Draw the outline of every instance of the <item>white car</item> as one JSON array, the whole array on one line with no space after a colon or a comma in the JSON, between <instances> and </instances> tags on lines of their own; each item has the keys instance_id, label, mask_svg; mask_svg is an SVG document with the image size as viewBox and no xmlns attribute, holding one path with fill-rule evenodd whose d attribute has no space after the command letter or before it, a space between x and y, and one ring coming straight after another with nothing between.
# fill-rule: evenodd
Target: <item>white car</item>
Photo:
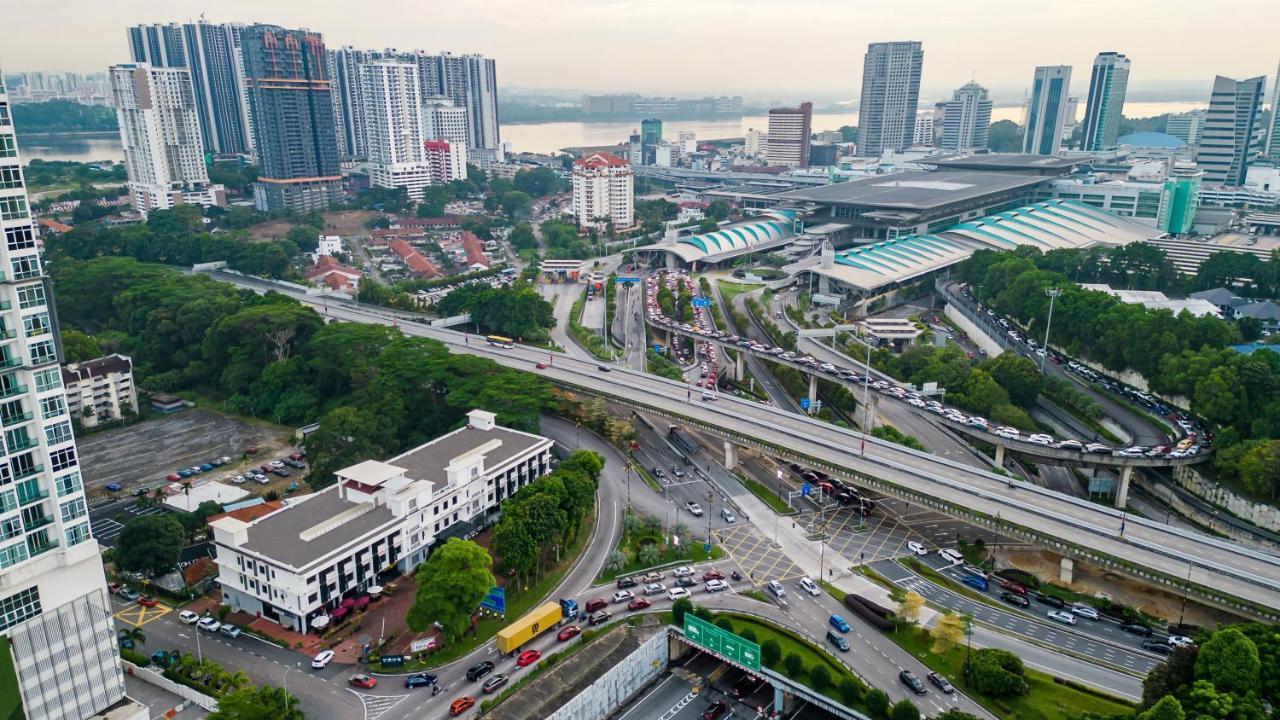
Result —
<instances>
[{"instance_id":1,"label":"white car","mask_svg":"<svg viewBox=\"0 0 1280 720\"><path fill-rule=\"evenodd\" d=\"M646 585L643 591L644 595L648 596L661 594L667 590L666 586L662 583L652 583L647 585Z\"/></svg>"},{"instance_id":2,"label":"white car","mask_svg":"<svg viewBox=\"0 0 1280 720\"><path fill-rule=\"evenodd\" d=\"M781 599L785 597L785 591L781 583L776 580L770 580L767 585L768 589L778 598Z\"/></svg>"},{"instance_id":3,"label":"white car","mask_svg":"<svg viewBox=\"0 0 1280 720\"><path fill-rule=\"evenodd\" d=\"M1009 439L1016 439L1020 437L1020 434L1018 430L1014 428L1006 426L1003 426L996 429L994 432L997 436Z\"/></svg>"},{"instance_id":4,"label":"white car","mask_svg":"<svg viewBox=\"0 0 1280 720\"><path fill-rule=\"evenodd\" d=\"M1077 603L1070 606L1070 611L1075 615L1096 621L1100 618L1097 609L1092 606Z\"/></svg>"},{"instance_id":5,"label":"white car","mask_svg":"<svg viewBox=\"0 0 1280 720\"><path fill-rule=\"evenodd\" d=\"M635 598L634 593L627 590L621 590L614 593L612 600L613 603L629 602L631 600Z\"/></svg>"},{"instance_id":6,"label":"white car","mask_svg":"<svg viewBox=\"0 0 1280 720\"><path fill-rule=\"evenodd\" d=\"M690 593L685 587L673 587L668 590L667 593L670 600L675 600L683 598L690 598Z\"/></svg>"},{"instance_id":7,"label":"white car","mask_svg":"<svg viewBox=\"0 0 1280 720\"><path fill-rule=\"evenodd\" d=\"M205 617L199 621L197 625L200 629L209 632L217 632L221 627L221 623L212 617Z\"/></svg>"},{"instance_id":8,"label":"white car","mask_svg":"<svg viewBox=\"0 0 1280 720\"><path fill-rule=\"evenodd\" d=\"M912 398L907 401L909 405L916 407L921 408L925 407L925 402L918 399Z\"/></svg>"},{"instance_id":9,"label":"white car","mask_svg":"<svg viewBox=\"0 0 1280 720\"><path fill-rule=\"evenodd\" d=\"M819 586L810 577L806 576L799 581L799 586L811 595L816 596L821 593Z\"/></svg>"},{"instance_id":10,"label":"white car","mask_svg":"<svg viewBox=\"0 0 1280 720\"><path fill-rule=\"evenodd\" d=\"M678 578L694 575L694 569L688 566L682 566L676 568L673 572L673 576Z\"/></svg>"},{"instance_id":11,"label":"white car","mask_svg":"<svg viewBox=\"0 0 1280 720\"><path fill-rule=\"evenodd\" d=\"M1059 610L1052 610L1047 612L1047 617L1053 620L1069 625L1076 625L1076 617L1071 613Z\"/></svg>"},{"instance_id":12,"label":"white car","mask_svg":"<svg viewBox=\"0 0 1280 720\"><path fill-rule=\"evenodd\" d=\"M686 507L690 513L698 517L702 516L703 512L702 508L698 503L691 501L686 501Z\"/></svg>"},{"instance_id":13,"label":"white car","mask_svg":"<svg viewBox=\"0 0 1280 720\"><path fill-rule=\"evenodd\" d=\"M1174 648L1188 647L1193 646L1194 642L1190 637L1179 635L1170 635L1167 641L1167 644Z\"/></svg>"},{"instance_id":14,"label":"white car","mask_svg":"<svg viewBox=\"0 0 1280 720\"><path fill-rule=\"evenodd\" d=\"M706 582L704 587L706 592L712 593L728 589L729 585L722 580L713 579Z\"/></svg>"},{"instance_id":15,"label":"white car","mask_svg":"<svg viewBox=\"0 0 1280 720\"><path fill-rule=\"evenodd\" d=\"M246 482L245 476L241 475L235 475L231 480L232 483L237 484L242 484Z\"/></svg>"},{"instance_id":16,"label":"white car","mask_svg":"<svg viewBox=\"0 0 1280 720\"><path fill-rule=\"evenodd\" d=\"M181 622L188 625L197 623L200 619L200 615L188 610L179 611L178 617Z\"/></svg>"},{"instance_id":17,"label":"white car","mask_svg":"<svg viewBox=\"0 0 1280 720\"><path fill-rule=\"evenodd\" d=\"M938 554L953 564L958 564L963 562L963 556L955 550L947 548L938 550Z\"/></svg>"},{"instance_id":18,"label":"white car","mask_svg":"<svg viewBox=\"0 0 1280 720\"><path fill-rule=\"evenodd\" d=\"M327 666L334 656L334 652L330 650L324 650L317 654L311 661L311 667L317 669L321 669Z\"/></svg>"},{"instance_id":19,"label":"white car","mask_svg":"<svg viewBox=\"0 0 1280 720\"><path fill-rule=\"evenodd\" d=\"M927 556L929 551L921 543L914 541L909 541L907 544L907 548L914 554L918 556Z\"/></svg>"},{"instance_id":20,"label":"white car","mask_svg":"<svg viewBox=\"0 0 1280 720\"><path fill-rule=\"evenodd\" d=\"M1027 439L1029 442L1041 445L1048 445L1055 441L1052 436L1045 434L1031 434Z\"/></svg>"}]
</instances>

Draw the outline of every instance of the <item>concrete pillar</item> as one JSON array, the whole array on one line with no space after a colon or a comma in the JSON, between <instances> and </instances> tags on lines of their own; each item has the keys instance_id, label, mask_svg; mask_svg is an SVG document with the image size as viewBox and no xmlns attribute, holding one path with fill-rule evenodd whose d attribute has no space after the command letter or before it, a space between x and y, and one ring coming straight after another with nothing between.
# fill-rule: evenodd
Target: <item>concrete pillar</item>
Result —
<instances>
[{"instance_id":1,"label":"concrete pillar","mask_svg":"<svg viewBox=\"0 0 1280 720\"><path fill-rule=\"evenodd\" d=\"M1121 470L1119 487L1117 489L1114 497L1115 507L1118 509L1124 509L1127 504L1127 497L1129 490L1132 474L1134 469L1132 465L1124 465Z\"/></svg>"},{"instance_id":2,"label":"concrete pillar","mask_svg":"<svg viewBox=\"0 0 1280 720\"><path fill-rule=\"evenodd\" d=\"M1003 468L1004 464L1005 446L998 444L996 446L995 462L997 466Z\"/></svg>"},{"instance_id":3,"label":"concrete pillar","mask_svg":"<svg viewBox=\"0 0 1280 720\"><path fill-rule=\"evenodd\" d=\"M743 382L745 379L744 360L745 356L745 350L740 349L735 352L735 379L739 382Z\"/></svg>"},{"instance_id":4,"label":"concrete pillar","mask_svg":"<svg viewBox=\"0 0 1280 720\"><path fill-rule=\"evenodd\" d=\"M784 712L786 699L785 694L779 686L774 685L773 712L780 713Z\"/></svg>"},{"instance_id":5,"label":"concrete pillar","mask_svg":"<svg viewBox=\"0 0 1280 720\"><path fill-rule=\"evenodd\" d=\"M1070 558L1064 557L1060 561L1060 581L1067 584L1071 584L1073 581L1074 561Z\"/></svg>"},{"instance_id":6,"label":"concrete pillar","mask_svg":"<svg viewBox=\"0 0 1280 720\"><path fill-rule=\"evenodd\" d=\"M731 470L736 469L738 463L737 454L737 446L731 442L726 440L724 443L725 459L725 468Z\"/></svg>"},{"instance_id":7,"label":"concrete pillar","mask_svg":"<svg viewBox=\"0 0 1280 720\"><path fill-rule=\"evenodd\" d=\"M816 375L809 375L809 387L808 396L810 413L812 413L816 406L817 396L817 392Z\"/></svg>"}]
</instances>

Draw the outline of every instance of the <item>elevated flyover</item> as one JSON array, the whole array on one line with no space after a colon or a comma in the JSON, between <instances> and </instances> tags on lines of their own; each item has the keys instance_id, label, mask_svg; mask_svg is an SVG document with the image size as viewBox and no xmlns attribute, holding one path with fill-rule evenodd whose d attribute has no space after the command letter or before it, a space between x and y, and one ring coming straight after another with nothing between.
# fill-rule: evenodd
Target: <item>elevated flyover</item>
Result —
<instances>
[{"instance_id":1,"label":"elevated flyover","mask_svg":"<svg viewBox=\"0 0 1280 720\"><path fill-rule=\"evenodd\" d=\"M433 328L391 310L307 295L284 288L284 294L319 309L330 319L396 325L406 334L437 339L452 351L488 357L505 366L538 373L555 384L664 417L721 438L731 446L750 446L821 469L860 485L1051 550L1067 558L1079 560L1196 598L1199 602L1267 622L1280 622L1280 558L1222 539L1164 525L999 475L764 405L728 397L710 403L696 400L685 384L626 369L601 370L600 364L524 345L504 350L487 346L480 336ZM270 281L219 272L213 276L261 292L282 289ZM539 362L549 364L545 370L534 369Z\"/></svg>"}]
</instances>

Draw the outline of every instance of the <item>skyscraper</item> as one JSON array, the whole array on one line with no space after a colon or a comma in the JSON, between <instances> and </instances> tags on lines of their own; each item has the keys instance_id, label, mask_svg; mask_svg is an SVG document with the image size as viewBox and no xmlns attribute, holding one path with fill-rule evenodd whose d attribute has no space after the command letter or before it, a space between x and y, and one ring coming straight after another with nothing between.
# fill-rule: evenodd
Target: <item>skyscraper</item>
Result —
<instances>
[{"instance_id":1,"label":"skyscraper","mask_svg":"<svg viewBox=\"0 0 1280 720\"><path fill-rule=\"evenodd\" d=\"M369 177L372 185L385 188L404 188L412 199L421 199L423 188L433 183L425 158L423 110L418 69L414 63L391 60L381 60L359 65L359 74L363 102Z\"/></svg>"},{"instance_id":2,"label":"skyscraper","mask_svg":"<svg viewBox=\"0 0 1280 720\"><path fill-rule=\"evenodd\" d=\"M240 44L243 24L217 24L200 21L186 24L140 25L127 28L132 62L149 64L154 67L186 68L190 74L203 147L208 153L248 154L253 152L253 137L247 104Z\"/></svg>"},{"instance_id":3,"label":"skyscraper","mask_svg":"<svg viewBox=\"0 0 1280 720\"><path fill-rule=\"evenodd\" d=\"M363 118L363 102L360 89L359 65L381 59L386 53L358 49L345 46L327 51L328 70L331 83L331 96L335 121L335 128L340 155L347 160L365 157L365 132Z\"/></svg>"},{"instance_id":4,"label":"skyscraper","mask_svg":"<svg viewBox=\"0 0 1280 720\"><path fill-rule=\"evenodd\" d=\"M769 165L793 168L807 167L809 163L811 135L812 102L805 102L796 107L773 108L769 111L768 140L766 151L766 159Z\"/></svg>"},{"instance_id":5,"label":"skyscraper","mask_svg":"<svg viewBox=\"0 0 1280 720\"><path fill-rule=\"evenodd\" d=\"M641 139L643 155L643 164L653 164L655 160L656 148L662 141L662 120L657 118L647 118L641 121Z\"/></svg>"},{"instance_id":6,"label":"skyscraper","mask_svg":"<svg viewBox=\"0 0 1280 720\"><path fill-rule=\"evenodd\" d=\"M1271 125L1267 137L1267 142L1265 156L1273 165L1280 166L1280 65L1278 65L1271 98Z\"/></svg>"},{"instance_id":7,"label":"skyscraper","mask_svg":"<svg viewBox=\"0 0 1280 720\"><path fill-rule=\"evenodd\" d=\"M1064 124L1067 119L1067 105L1071 73L1071 66L1040 66L1035 69L1031 98L1028 106L1027 121L1024 129L1023 152L1028 154L1053 155L1060 150Z\"/></svg>"},{"instance_id":8,"label":"skyscraper","mask_svg":"<svg viewBox=\"0 0 1280 720\"><path fill-rule=\"evenodd\" d=\"M322 37L317 33L265 25L245 27L242 33L245 78L257 146L260 174L254 189L256 206L263 211L293 210L303 212L326 209L339 199L342 191L336 135L326 53Z\"/></svg>"},{"instance_id":9,"label":"skyscraper","mask_svg":"<svg viewBox=\"0 0 1280 720\"><path fill-rule=\"evenodd\" d=\"M1170 135L1180 138L1188 145L1198 145L1200 141L1207 115L1207 110L1200 109L1178 114L1168 115L1165 132Z\"/></svg>"},{"instance_id":10,"label":"skyscraper","mask_svg":"<svg viewBox=\"0 0 1280 720\"><path fill-rule=\"evenodd\" d=\"M211 186L206 168L190 73L183 67L155 67L143 63L112 66L110 79L125 159L131 203L135 210L145 216L151 210L169 208L179 204L196 204L204 206L225 206L225 192L222 186Z\"/></svg>"},{"instance_id":11,"label":"skyscraper","mask_svg":"<svg viewBox=\"0 0 1280 720\"><path fill-rule=\"evenodd\" d=\"M1209 185L1240 186L1244 184L1249 164L1260 143L1261 130L1259 117L1262 107L1265 78L1261 76L1242 80L1216 76L1213 86L1209 106L1196 156L1196 164L1204 173L1204 184Z\"/></svg>"},{"instance_id":12,"label":"skyscraper","mask_svg":"<svg viewBox=\"0 0 1280 720\"><path fill-rule=\"evenodd\" d=\"M49 280L44 276L9 112L7 92L0 74L0 234L0 265L6 272L0 292L0 368L0 414L5 434L0 449L0 647L7 673L15 678L25 717L44 720L81 720L106 710L125 698L124 681L99 548L91 533L75 442L62 384L56 323Z\"/></svg>"},{"instance_id":13,"label":"skyscraper","mask_svg":"<svg viewBox=\"0 0 1280 720\"><path fill-rule=\"evenodd\" d=\"M629 229L634 225L634 181L633 170L627 161L608 153L598 152L574 161L572 171L572 210L580 228L603 230L611 228L615 231Z\"/></svg>"},{"instance_id":14,"label":"skyscraper","mask_svg":"<svg viewBox=\"0 0 1280 720\"><path fill-rule=\"evenodd\" d=\"M993 104L986 89L975 82L969 82L953 92L951 100L937 104L934 133L937 146L948 150L961 151L987 148Z\"/></svg>"},{"instance_id":15,"label":"skyscraper","mask_svg":"<svg viewBox=\"0 0 1280 720\"><path fill-rule=\"evenodd\" d=\"M1093 63L1083 128L1083 149L1087 151L1098 151L1115 147L1122 115L1131 63L1129 59L1120 53L1109 51L1099 53Z\"/></svg>"},{"instance_id":16,"label":"skyscraper","mask_svg":"<svg viewBox=\"0 0 1280 720\"><path fill-rule=\"evenodd\" d=\"M877 156L886 150L900 151L911 145L913 139L923 59L922 44L916 41L871 43L865 55L859 110L857 154L861 156Z\"/></svg>"}]
</instances>

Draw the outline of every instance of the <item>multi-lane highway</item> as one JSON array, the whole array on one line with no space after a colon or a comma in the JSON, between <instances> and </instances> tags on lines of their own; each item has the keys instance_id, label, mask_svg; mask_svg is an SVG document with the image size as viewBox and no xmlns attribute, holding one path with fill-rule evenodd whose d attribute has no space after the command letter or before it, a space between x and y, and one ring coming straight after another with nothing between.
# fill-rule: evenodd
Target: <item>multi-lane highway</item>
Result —
<instances>
[{"instance_id":1,"label":"multi-lane highway","mask_svg":"<svg viewBox=\"0 0 1280 720\"><path fill-rule=\"evenodd\" d=\"M983 525L998 524L1012 533L1047 545L1069 556L1091 561L1135 577L1151 579L1174 588L1186 587L1191 595L1272 621L1280 616L1280 559L1224 540L1164 526L934 456L868 438L863 453L859 434L752 402L722 396L718 402L695 401L683 384L624 369L603 370L597 364L556 353L550 367L540 372L551 381L673 418L738 443L758 445L825 468L876 489L910 498L952 515ZM455 351L487 356L502 364L532 371L534 364L548 359L544 350L519 346L508 350L490 348L455 331L436 329L405 320L392 311L289 292L300 302L323 307L330 318L359 322L397 323L406 334L435 338ZM228 273L216 273L219 278L261 291L282 289L278 284Z\"/></svg>"}]
</instances>

